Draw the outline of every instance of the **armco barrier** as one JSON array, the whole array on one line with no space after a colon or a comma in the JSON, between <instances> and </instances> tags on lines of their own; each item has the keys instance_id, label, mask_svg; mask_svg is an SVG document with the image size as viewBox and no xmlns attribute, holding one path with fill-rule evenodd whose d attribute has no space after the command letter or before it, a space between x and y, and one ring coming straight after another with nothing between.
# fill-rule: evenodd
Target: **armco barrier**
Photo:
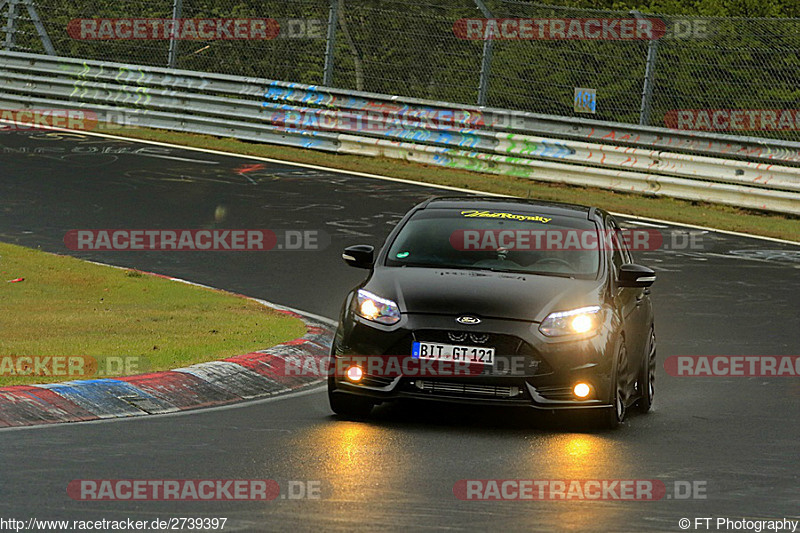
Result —
<instances>
[{"instance_id":1,"label":"armco barrier","mask_svg":"<svg viewBox=\"0 0 800 533\"><path fill-rule=\"evenodd\" d=\"M800 143L682 131L483 108L260 79L0 51L0 109L83 109L97 113L99 120L181 131L194 132L333 152L399 158L433 165L556 182L696 200L800 215Z\"/></svg>"}]
</instances>

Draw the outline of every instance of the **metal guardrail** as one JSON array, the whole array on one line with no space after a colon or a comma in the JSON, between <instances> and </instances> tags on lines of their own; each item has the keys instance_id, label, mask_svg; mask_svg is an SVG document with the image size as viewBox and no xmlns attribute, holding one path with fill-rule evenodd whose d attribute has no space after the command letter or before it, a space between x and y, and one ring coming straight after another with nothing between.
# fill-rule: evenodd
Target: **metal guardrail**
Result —
<instances>
[{"instance_id":1,"label":"metal guardrail","mask_svg":"<svg viewBox=\"0 0 800 533\"><path fill-rule=\"evenodd\" d=\"M467 106L268 80L0 51L0 107L8 109L83 109L97 113L100 120L130 123L141 126L207 134L342 153L390 157L442 166L556 182L696 200L800 215L800 143L679 131Z\"/></svg>"}]
</instances>

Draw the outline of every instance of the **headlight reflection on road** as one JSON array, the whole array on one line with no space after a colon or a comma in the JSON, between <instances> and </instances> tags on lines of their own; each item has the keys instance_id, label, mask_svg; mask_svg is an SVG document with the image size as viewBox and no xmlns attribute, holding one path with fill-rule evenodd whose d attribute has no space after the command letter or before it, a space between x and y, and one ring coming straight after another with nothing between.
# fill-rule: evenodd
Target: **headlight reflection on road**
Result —
<instances>
[{"instance_id":1,"label":"headlight reflection on road","mask_svg":"<svg viewBox=\"0 0 800 533\"><path fill-rule=\"evenodd\" d=\"M330 480L330 497L339 500L372 500L383 493L383 498L387 503L400 496L395 491L405 487L413 486L415 474L413 456L393 438L393 432L364 423L354 422L336 422L317 427L309 431L299 434L295 440L295 446L303 449L300 455L308 457L316 457L325 465L326 479ZM393 491L387 495L385 491Z\"/></svg>"},{"instance_id":2,"label":"headlight reflection on road","mask_svg":"<svg viewBox=\"0 0 800 533\"><path fill-rule=\"evenodd\" d=\"M370 446L369 442L374 439L370 435L372 430L368 427L362 424L346 423L335 428L334 433L339 434L333 437L338 443L337 455L339 456L340 468L345 471L350 472L365 468L371 469L372 457L370 457L374 452L370 450Z\"/></svg>"},{"instance_id":3,"label":"headlight reflection on road","mask_svg":"<svg viewBox=\"0 0 800 533\"><path fill-rule=\"evenodd\" d=\"M575 433L559 435L550 435L545 446L537 449L530 455L531 471L530 479L561 480L614 479L637 477L626 475L629 466L626 462L627 445L609 438L599 435ZM624 514L624 508L612 502L590 502L578 500L572 502L566 501L553 502L547 509L557 517L554 522L562 525L564 530L593 531L613 530L613 524L617 523ZM534 513L530 513L530 523L532 528L536 527L540 518Z\"/></svg>"},{"instance_id":4,"label":"headlight reflection on road","mask_svg":"<svg viewBox=\"0 0 800 533\"><path fill-rule=\"evenodd\" d=\"M576 435L569 438L565 448L565 453L569 456L581 460L586 458L591 455L595 444L591 439L581 435Z\"/></svg>"},{"instance_id":5,"label":"headlight reflection on road","mask_svg":"<svg viewBox=\"0 0 800 533\"><path fill-rule=\"evenodd\" d=\"M615 449L620 445L612 440L602 436L575 433L553 436L549 445L542 452L547 458L548 468L546 472L547 477L555 479L570 478L569 479L606 477L610 478L619 477L619 471L624 469L624 465L615 463L615 458L625 458Z\"/></svg>"}]
</instances>

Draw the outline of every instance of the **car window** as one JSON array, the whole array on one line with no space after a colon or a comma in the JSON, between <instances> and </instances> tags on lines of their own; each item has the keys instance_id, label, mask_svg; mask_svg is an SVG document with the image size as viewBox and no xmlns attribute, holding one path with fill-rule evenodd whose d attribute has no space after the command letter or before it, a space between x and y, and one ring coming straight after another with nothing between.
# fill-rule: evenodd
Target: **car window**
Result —
<instances>
[{"instance_id":1,"label":"car window","mask_svg":"<svg viewBox=\"0 0 800 533\"><path fill-rule=\"evenodd\" d=\"M631 262L629 253L625 244L625 241L620 228L613 219L609 219L608 225L611 231L612 253L612 261L615 271L615 276L623 264L627 264Z\"/></svg>"},{"instance_id":2,"label":"car window","mask_svg":"<svg viewBox=\"0 0 800 533\"><path fill-rule=\"evenodd\" d=\"M403 226L390 247L385 264L391 266L444 267L530 273L574 277L593 278L597 275L600 257L597 225L585 218L550 215L545 216L525 211L513 212L466 209L429 209L418 212Z\"/></svg>"},{"instance_id":3,"label":"car window","mask_svg":"<svg viewBox=\"0 0 800 533\"><path fill-rule=\"evenodd\" d=\"M633 263L633 258L632 253L629 246L629 237L618 225L617 227L615 222L617 236L618 236L621 251L623 256L624 264L628 264Z\"/></svg>"}]
</instances>

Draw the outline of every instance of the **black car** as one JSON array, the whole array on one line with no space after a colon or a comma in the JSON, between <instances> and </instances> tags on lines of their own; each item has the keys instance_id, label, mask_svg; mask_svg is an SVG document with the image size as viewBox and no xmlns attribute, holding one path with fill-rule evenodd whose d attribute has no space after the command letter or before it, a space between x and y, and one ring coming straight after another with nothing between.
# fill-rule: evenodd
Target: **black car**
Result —
<instances>
[{"instance_id":1,"label":"black car","mask_svg":"<svg viewBox=\"0 0 800 533\"><path fill-rule=\"evenodd\" d=\"M515 199L478 197L446 197L427 200L413 208L395 228L377 255L371 245L348 246L342 256L349 265L371 270L366 280L346 296L332 349L328 385L331 409L341 417L356 418L367 416L375 404L405 398L501 405L519 405L554 411L571 409L592 410L603 426L616 427L632 406L646 413L653 403L656 348L653 312L649 294L656 273L633 262L626 236L613 216L599 208Z\"/></svg>"}]
</instances>

